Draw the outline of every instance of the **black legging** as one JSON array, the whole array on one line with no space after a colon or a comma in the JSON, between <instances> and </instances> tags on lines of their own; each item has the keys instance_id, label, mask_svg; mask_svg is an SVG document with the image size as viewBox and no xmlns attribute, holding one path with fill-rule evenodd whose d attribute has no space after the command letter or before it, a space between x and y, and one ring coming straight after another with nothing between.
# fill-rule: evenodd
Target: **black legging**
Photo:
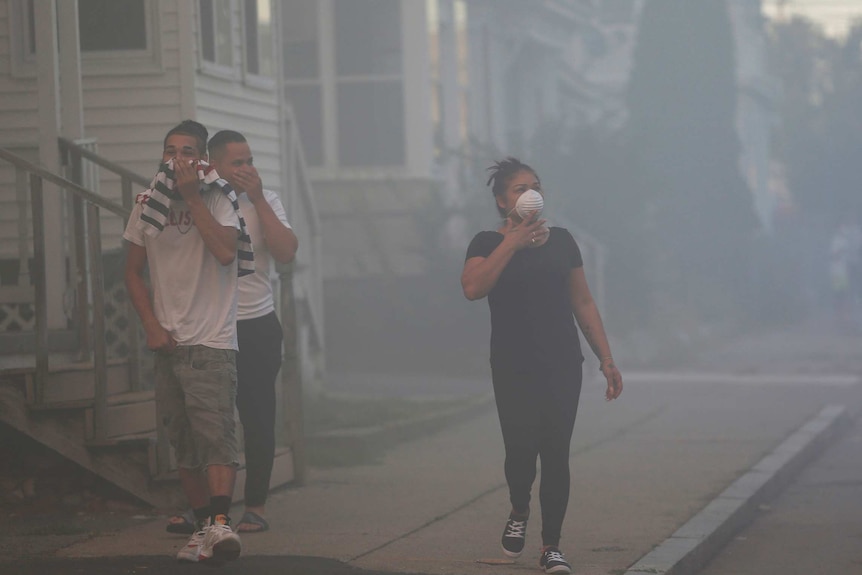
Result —
<instances>
[{"instance_id":1,"label":"black legging","mask_svg":"<svg viewBox=\"0 0 862 575\"><path fill-rule=\"evenodd\" d=\"M275 451L275 420L276 404L275 381L282 362L282 326L274 312L262 317L237 321L237 332L240 351L237 355L237 406L243 427L245 456L247 473L244 493L245 505L252 507L265 505L268 493Z\"/></svg>"},{"instance_id":2,"label":"black legging","mask_svg":"<svg viewBox=\"0 0 862 575\"><path fill-rule=\"evenodd\" d=\"M519 513L526 513L529 509L531 487L535 479L537 456L541 458L540 502L542 518L542 533L543 545L559 545L561 530L567 507L570 487L569 458L570 443L578 406L582 380L582 366L580 361L557 366L533 366L528 369L491 363L496 403L505 447L505 473L513 509Z\"/></svg>"}]
</instances>

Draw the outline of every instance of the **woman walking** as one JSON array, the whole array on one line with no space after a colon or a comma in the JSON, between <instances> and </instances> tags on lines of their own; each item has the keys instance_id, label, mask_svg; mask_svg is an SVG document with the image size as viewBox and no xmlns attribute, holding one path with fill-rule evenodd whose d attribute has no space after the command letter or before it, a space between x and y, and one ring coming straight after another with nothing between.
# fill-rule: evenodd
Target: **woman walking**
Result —
<instances>
[{"instance_id":1,"label":"woman walking","mask_svg":"<svg viewBox=\"0 0 862 575\"><path fill-rule=\"evenodd\" d=\"M504 223L495 231L478 232L469 245L461 278L464 294L470 301L488 297L491 319L491 370L496 403L505 447L505 475L510 492L511 511L502 536L503 553L514 558L523 552L530 509L530 491L536 476L536 459L541 458L540 503L542 519L542 547L540 565L546 573L571 573L571 567L558 547L569 494L569 448L581 390L583 357L574 318L600 362L600 369L607 381L606 400L616 399L622 391L622 377L615 365L599 313L586 281L580 251L572 235L563 228L545 226L546 220L538 218L544 201L538 175L530 166L510 157L489 168L491 188Z\"/></svg>"}]
</instances>

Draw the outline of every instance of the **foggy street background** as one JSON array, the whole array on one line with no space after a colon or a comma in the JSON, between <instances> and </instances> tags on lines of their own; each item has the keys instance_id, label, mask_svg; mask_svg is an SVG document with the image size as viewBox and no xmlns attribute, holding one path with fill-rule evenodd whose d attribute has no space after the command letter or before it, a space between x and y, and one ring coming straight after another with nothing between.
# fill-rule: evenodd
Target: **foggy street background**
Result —
<instances>
[{"instance_id":1,"label":"foggy street background","mask_svg":"<svg viewBox=\"0 0 862 575\"><path fill-rule=\"evenodd\" d=\"M595 378L587 380L572 444L572 497L564 531L564 545L577 574L621 573L664 539L785 438L828 405L843 405L854 419L862 406L862 359L856 351L862 339L836 336L815 323L725 342L691 359L677 369L663 372L628 370L624 397L610 405L603 401L603 385ZM500 560L498 533L509 507L502 475L502 447L495 413L490 407L474 417L388 450L379 460L360 466L313 469L306 487L276 491L269 504L272 532L244 537L244 558L224 568L224 573L338 573L350 566L371 572L478 574L533 572L536 566L538 511L535 507L526 553L513 565L493 565ZM162 518L126 530L86 538L57 552L63 559L27 558L4 572L27 574L83 572L98 573L187 572L188 568L164 559L171 548L183 544L184 537L165 534ZM842 542L846 554L857 548L858 522ZM823 556L819 563L830 566L831 556ZM427 392L415 377L417 393ZM767 555L761 566L779 560ZM347 562L342 567L323 558ZM424 384L429 388L436 384L432 377Z\"/></svg>"},{"instance_id":2,"label":"foggy street background","mask_svg":"<svg viewBox=\"0 0 862 575\"><path fill-rule=\"evenodd\" d=\"M292 473L266 504L271 531L243 537L243 556L222 573L510 575L537 571L540 522L536 496L523 558L503 562L498 539L509 509L503 473L503 448L490 385L488 303L466 301L459 279L470 237L501 225L486 179L489 165L515 155L538 171L546 201L543 217L575 236L626 388L618 400L606 404L595 358L587 356L585 384L571 450L572 488L561 547L579 575L625 575L639 561L682 544L673 535L799 431L817 427L823 413L838 414L806 454L775 473L788 487L754 509L751 524L712 531L730 538L702 575L852 573L862 569L862 438L862 4L853 0L130 0L0 0L0 327L0 456L0 514L11 525L0 537L0 573L12 575L186 573L199 567L175 564L173 557L186 538L165 533L166 510L143 502L158 486L170 490L171 460L148 451L158 440L148 353L138 341L122 278L124 209L152 174L167 128L190 116L215 131L234 128L247 135L265 186L280 194L301 244L295 267L279 270L280 310L289 344L279 402L280 446ZM135 417L116 416L116 434L96 442L95 406L108 404L108 388ZM54 185L60 174L87 188L82 204L111 207L87 216L70 199L81 191ZM63 361L73 361L68 380L58 376ZM657 563L639 573L666 573ZM101 161L81 161L82 148ZM96 378L111 376L100 392Z\"/></svg>"}]
</instances>

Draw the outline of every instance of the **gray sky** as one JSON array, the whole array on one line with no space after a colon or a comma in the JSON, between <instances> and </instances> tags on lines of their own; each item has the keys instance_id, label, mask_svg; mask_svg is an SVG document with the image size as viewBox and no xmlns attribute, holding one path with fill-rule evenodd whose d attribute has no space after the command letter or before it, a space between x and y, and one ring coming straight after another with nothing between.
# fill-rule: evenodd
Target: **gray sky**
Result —
<instances>
[{"instance_id":1,"label":"gray sky","mask_svg":"<svg viewBox=\"0 0 862 575\"><path fill-rule=\"evenodd\" d=\"M787 0L783 2L779 0L764 0L763 4L765 15L770 18L776 17L780 12L780 7L783 3L783 9L785 16L791 16L797 14L806 16L822 24L829 33L838 36L844 35L853 20L862 17L862 0Z\"/></svg>"}]
</instances>

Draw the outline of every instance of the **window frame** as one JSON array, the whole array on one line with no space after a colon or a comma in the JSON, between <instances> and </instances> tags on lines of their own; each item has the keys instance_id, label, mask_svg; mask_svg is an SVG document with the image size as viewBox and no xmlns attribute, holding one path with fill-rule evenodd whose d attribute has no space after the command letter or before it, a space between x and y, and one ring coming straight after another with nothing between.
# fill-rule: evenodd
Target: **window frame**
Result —
<instances>
[{"instance_id":1,"label":"window frame","mask_svg":"<svg viewBox=\"0 0 862 575\"><path fill-rule=\"evenodd\" d=\"M88 77L126 75L145 75L162 73L164 71L161 45L160 0L141 0L144 4L146 49L136 50L81 51L81 74ZM31 78L36 76L36 54L28 49L31 42L30 32L32 24L28 8L33 0L9 0L9 15L7 19L9 26L10 54L10 69L12 77Z\"/></svg>"},{"instance_id":2,"label":"window frame","mask_svg":"<svg viewBox=\"0 0 862 575\"><path fill-rule=\"evenodd\" d=\"M318 53L320 57L317 77L290 78L284 77L285 86L319 86L321 91L322 164L308 164L311 176L320 179L344 178L375 179L382 177L401 177L410 172L410 124L408 117L412 110L406 90L410 72L404 62L407 38L404 23L405 16L403 4L399 2L401 14L399 25L402 59L399 73L338 74L336 58L336 36L334 18L336 0L317 0L319 4L318 13ZM403 107L400 122L405 153L400 164L344 165L338 149L341 141L339 131L339 90L341 86L353 83L377 83L384 84L397 82L400 87Z\"/></svg>"},{"instance_id":3,"label":"window frame","mask_svg":"<svg viewBox=\"0 0 862 575\"><path fill-rule=\"evenodd\" d=\"M278 16L274 0L264 0L270 3L271 25L270 43L271 57L271 63L273 70L271 75L256 73L249 71L250 39L247 33L249 22L249 14L247 8L249 0L241 0L241 18L243 46L243 77L244 83L251 87L272 91L276 89L278 72L276 67L280 65L276 52L276 41L278 37L277 28L278 24L277 20ZM258 30L255 48L259 63L261 50L260 35ZM250 0L256 3L260 0Z\"/></svg>"},{"instance_id":4,"label":"window frame","mask_svg":"<svg viewBox=\"0 0 862 575\"><path fill-rule=\"evenodd\" d=\"M31 52L29 48L34 39L31 35L31 27L35 24L30 18L28 6L32 5L32 0L9 0L9 11L7 20L10 46L10 72L13 77L24 78L36 77L36 61L35 50Z\"/></svg>"},{"instance_id":5,"label":"window frame","mask_svg":"<svg viewBox=\"0 0 862 575\"><path fill-rule=\"evenodd\" d=\"M222 0L228 3L229 13L229 42L231 63L228 65L220 64L216 62L204 59L204 39L201 4L201 0L196 1L196 6L197 46L198 51L197 55L198 68L201 73L219 78L225 79L236 80L240 79L240 69L237 65L235 27L237 22L236 15L236 3L232 0ZM221 0L210 0L213 2L217 2ZM215 37L216 30L212 30Z\"/></svg>"}]
</instances>

